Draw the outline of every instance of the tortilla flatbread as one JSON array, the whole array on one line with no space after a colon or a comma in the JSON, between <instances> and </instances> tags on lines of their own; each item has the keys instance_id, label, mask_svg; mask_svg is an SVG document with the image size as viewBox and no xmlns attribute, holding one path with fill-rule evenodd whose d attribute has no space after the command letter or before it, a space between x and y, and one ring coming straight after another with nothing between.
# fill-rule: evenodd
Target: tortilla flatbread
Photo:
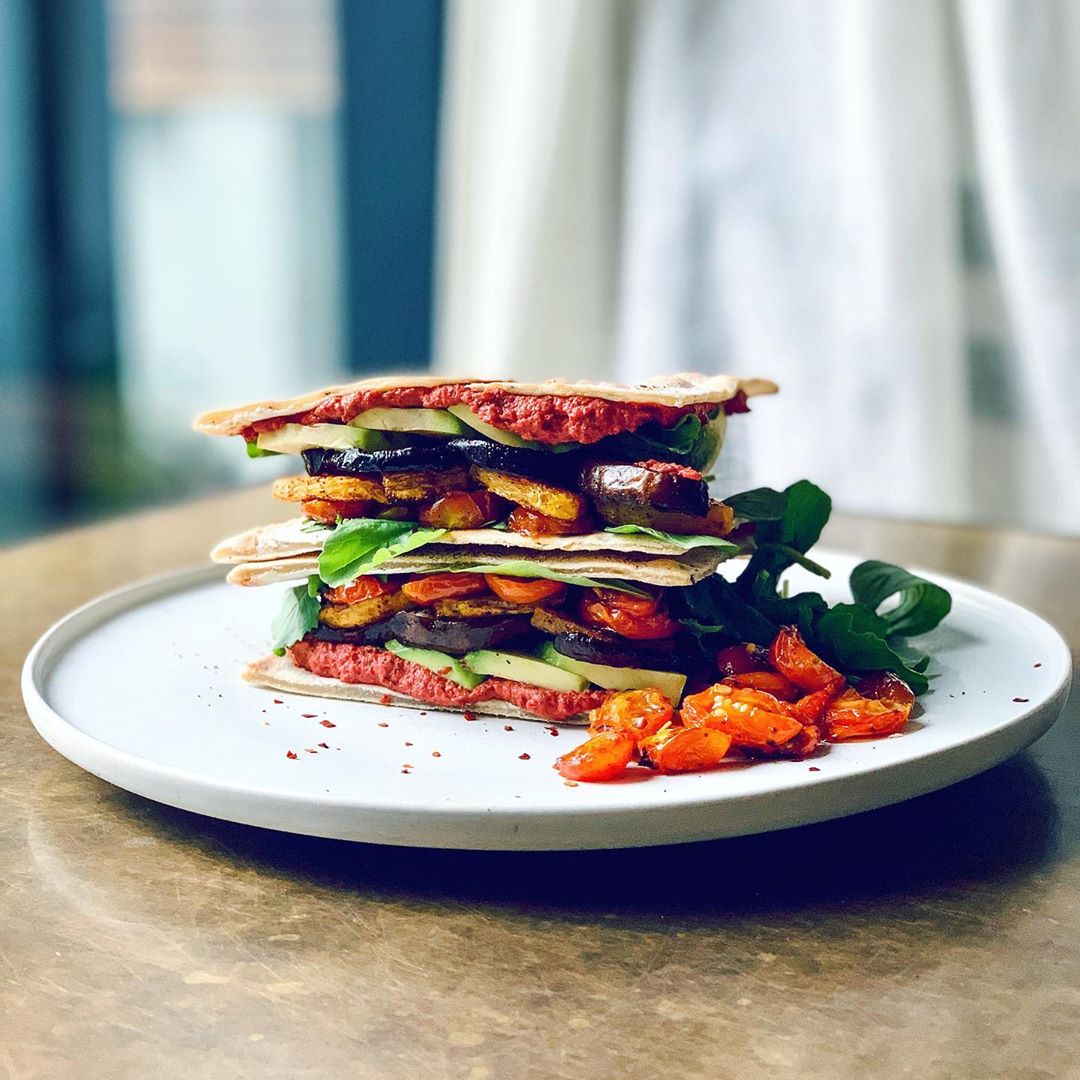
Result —
<instances>
[{"instance_id":1,"label":"tortilla flatbread","mask_svg":"<svg viewBox=\"0 0 1080 1080\"><path fill-rule=\"evenodd\" d=\"M576 553L549 552L542 559L534 556L529 560L570 575L621 580L665 587L685 587L714 573L725 556L715 548L697 548L674 556L660 557L639 553L618 555L601 552ZM446 568L492 565L513 560L513 553L487 546L470 547L466 550L430 544L414 553L406 553L380 564L377 570L379 574L420 573ZM314 555L296 555L273 560L239 563L229 573L226 580L233 585L259 586L303 579L318 573L318 557Z\"/></svg>"},{"instance_id":2,"label":"tortilla flatbread","mask_svg":"<svg viewBox=\"0 0 1080 1080\"><path fill-rule=\"evenodd\" d=\"M399 375L372 378L308 393L289 399L263 401L203 414L194 421L194 430L213 435L236 435L255 422L305 412L336 396L362 391L461 384L476 390L497 389L521 395L580 396L619 402L653 403L673 407L707 403L721 403L735 396L740 390L747 396L775 393L778 387L769 380L723 375L708 376L692 373L656 376L633 385L585 381L573 383L558 379L535 383L520 383L509 381L478 380L465 377Z\"/></svg>"},{"instance_id":3,"label":"tortilla flatbread","mask_svg":"<svg viewBox=\"0 0 1080 1080\"><path fill-rule=\"evenodd\" d=\"M496 700L464 705L440 705L424 702L393 690L371 685L347 683L317 675L296 665L286 656L269 655L244 667L240 676L248 683L269 689L305 695L376 704L388 704L424 710L460 713L467 710L478 715L533 721L551 725L552 721L537 716L510 703ZM559 720L559 724L583 726L588 724L588 714L580 714L565 720Z\"/></svg>"},{"instance_id":4,"label":"tortilla flatbread","mask_svg":"<svg viewBox=\"0 0 1080 1080\"><path fill-rule=\"evenodd\" d=\"M438 548L460 546L511 549L503 557L516 557L518 552L541 553L590 553L616 556L641 554L676 557L686 554L686 548L643 534L620 534L601 531L577 536L548 536L533 538L509 530L483 529L449 530L438 539ZM230 564L269 561L293 556L318 554L334 530L323 528L313 528L310 519L301 517L252 529L222 540L210 553L214 562Z\"/></svg>"}]
</instances>

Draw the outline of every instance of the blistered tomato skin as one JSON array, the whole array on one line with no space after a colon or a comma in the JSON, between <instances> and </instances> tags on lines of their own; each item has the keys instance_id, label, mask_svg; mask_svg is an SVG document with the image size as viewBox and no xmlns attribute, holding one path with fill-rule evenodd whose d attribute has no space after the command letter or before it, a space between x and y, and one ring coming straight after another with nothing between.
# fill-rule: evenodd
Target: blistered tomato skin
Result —
<instances>
[{"instance_id":1,"label":"blistered tomato skin","mask_svg":"<svg viewBox=\"0 0 1080 1080\"><path fill-rule=\"evenodd\" d=\"M858 689L846 689L825 710L824 724L832 741L844 741L856 738L881 737L900 732L907 724L915 697L905 682L891 673L884 672L861 679Z\"/></svg>"},{"instance_id":2,"label":"blistered tomato skin","mask_svg":"<svg viewBox=\"0 0 1080 1080\"><path fill-rule=\"evenodd\" d=\"M777 751L797 736L804 726L792 713L792 707L764 692L717 684L698 694L684 698L680 712L683 724L688 727L708 727L727 733L736 747L767 751Z\"/></svg>"},{"instance_id":3,"label":"blistered tomato skin","mask_svg":"<svg viewBox=\"0 0 1080 1080\"><path fill-rule=\"evenodd\" d=\"M708 771L719 767L725 760L732 742L730 734L706 727L691 728L670 728L661 731L641 741L639 745L645 763L661 774L671 774Z\"/></svg>"},{"instance_id":4,"label":"blistered tomato skin","mask_svg":"<svg viewBox=\"0 0 1080 1080\"><path fill-rule=\"evenodd\" d=\"M653 596L639 596L601 588L588 590L582 595L579 606L579 613L583 621L590 625L611 630L631 640L656 640L671 637L678 631L680 625L662 610L659 597Z\"/></svg>"},{"instance_id":5,"label":"blistered tomato skin","mask_svg":"<svg viewBox=\"0 0 1080 1080\"><path fill-rule=\"evenodd\" d=\"M374 576L366 576L358 578L350 584L325 590L324 597L327 602L333 604L351 604L376 597L394 593L400 588L399 584L389 577L385 582Z\"/></svg>"},{"instance_id":6,"label":"blistered tomato skin","mask_svg":"<svg viewBox=\"0 0 1080 1080\"><path fill-rule=\"evenodd\" d=\"M731 676L723 680L727 684L739 688L760 690L769 693L781 701L794 702L801 696L802 691L784 676L772 671L753 671Z\"/></svg>"},{"instance_id":7,"label":"blistered tomato skin","mask_svg":"<svg viewBox=\"0 0 1080 1080\"><path fill-rule=\"evenodd\" d=\"M402 592L417 604L429 604L439 600L468 598L482 595L489 590L482 574L444 572L419 576L402 586Z\"/></svg>"},{"instance_id":8,"label":"blistered tomato skin","mask_svg":"<svg viewBox=\"0 0 1080 1080\"><path fill-rule=\"evenodd\" d=\"M545 601L557 603L567 592L566 584L546 579L530 579L499 575L485 574L485 580L489 588L498 598L511 603L526 604L538 604Z\"/></svg>"},{"instance_id":9,"label":"blistered tomato skin","mask_svg":"<svg viewBox=\"0 0 1080 1080\"><path fill-rule=\"evenodd\" d=\"M486 490L472 491L452 491L421 504L418 516L420 523L430 527L453 529L475 529L496 521L501 517L506 504L497 496Z\"/></svg>"},{"instance_id":10,"label":"blistered tomato skin","mask_svg":"<svg viewBox=\"0 0 1080 1080\"><path fill-rule=\"evenodd\" d=\"M823 689L842 677L839 672L826 663L807 646L798 629L794 627L783 627L771 645L769 656L772 667L800 688L810 691Z\"/></svg>"},{"instance_id":11,"label":"blistered tomato skin","mask_svg":"<svg viewBox=\"0 0 1080 1080\"><path fill-rule=\"evenodd\" d=\"M632 759L635 747L634 738L616 731L604 731L595 735L557 760L554 767L566 779L581 782L604 782L621 778Z\"/></svg>"},{"instance_id":12,"label":"blistered tomato skin","mask_svg":"<svg viewBox=\"0 0 1080 1080\"><path fill-rule=\"evenodd\" d=\"M653 734L671 722L674 716L674 710L669 700L658 689L651 688L643 690L626 691L613 694L597 709L590 713L589 732L615 731L640 739Z\"/></svg>"},{"instance_id":13,"label":"blistered tomato skin","mask_svg":"<svg viewBox=\"0 0 1080 1080\"><path fill-rule=\"evenodd\" d=\"M521 535L534 537L582 535L597 531L596 522L588 515L569 521L557 519L528 508L518 506L510 514L507 520L507 528Z\"/></svg>"},{"instance_id":14,"label":"blistered tomato skin","mask_svg":"<svg viewBox=\"0 0 1080 1080\"><path fill-rule=\"evenodd\" d=\"M729 677L767 669L768 651L757 646L748 644L727 646L716 653L716 665L721 677Z\"/></svg>"}]
</instances>

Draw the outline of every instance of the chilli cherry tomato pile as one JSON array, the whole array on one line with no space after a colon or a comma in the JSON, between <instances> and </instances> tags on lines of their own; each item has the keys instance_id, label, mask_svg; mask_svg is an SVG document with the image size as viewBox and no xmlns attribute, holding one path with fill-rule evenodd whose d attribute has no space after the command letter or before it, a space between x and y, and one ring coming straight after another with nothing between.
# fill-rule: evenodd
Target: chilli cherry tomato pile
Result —
<instances>
[{"instance_id":1,"label":"chilli cherry tomato pile","mask_svg":"<svg viewBox=\"0 0 1080 1080\"><path fill-rule=\"evenodd\" d=\"M658 689L635 690L614 694L590 714L589 739L558 759L554 767L567 781L600 782L618 780L633 763L661 774L705 771L737 759L805 758L824 744L866 737L882 737L903 731L916 696L904 681L889 671L866 675L853 684L808 648L797 628L783 627L768 648L752 645L729 646L715 656L720 681L699 692L686 696L677 711ZM656 616L645 611L634 613L638 619ZM603 597L593 602L600 609Z\"/></svg>"}]
</instances>

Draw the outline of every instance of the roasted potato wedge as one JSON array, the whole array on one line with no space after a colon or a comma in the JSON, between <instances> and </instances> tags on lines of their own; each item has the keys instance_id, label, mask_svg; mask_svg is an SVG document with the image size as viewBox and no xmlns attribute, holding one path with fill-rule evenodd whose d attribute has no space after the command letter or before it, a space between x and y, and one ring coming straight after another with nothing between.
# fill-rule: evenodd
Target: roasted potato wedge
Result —
<instances>
[{"instance_id":1,"label":"roasted potato wedge","mask_svg":"<svg viewBox=\"0 0 1080 1080\"><path fill-rule=\"evenodd\" d=\"M453 468L440 471L408 472L387 473L382 476L382 488L385 497L384 501L407 502L421 501L454 490L460 490L469 486L468 472L463 468Z\"/></svg>"},{"instance_id":2,"label":"roasted potato wedge","mask_svg":"<svg viewBox=\"0 0 1080 1080\"><path fill-rule=\"evenodd\" d=\"M583 497L571 491L526 478L520 477L473 465L471 472L476 481L492 492L510 501L556 519L570 521L577 519L586 512L587 506Z\"/></svg>"},{"instance_id":3,"label":"roasted potato wedge","mask_svg":"<svg viewBox=\"0 0 1080 1080\"><path fill-rule=\"evenodd\" d=\"M445 618L474 618L498 615L523 614L533 611L532 605L515 603L491 597L452 599L436 601L433 606L436 615Z\"/></svg>"},{"instance_id":4,"label":"roasted potato wedge","mask_svg":"<svg viewBox=\"0 0 1080 1080\"><path fill-rule=\"evenodd\" d=\"M388 499L378 478L341 477L337 476L320 476L316 477L296 477L279 479L274 482L272 490L274 497L284 501L301 502L312 500L343 501L370 501L386 503Z\"/></svg>"},{"instance_id":5,"label":"roasted potato wedge","mask_svg":"<svg viewBox=\"0 0 1080 1080\"><path fill-rule=\"evenodd\" d=\"M326 625L339 628L356 628L368 626L383 621L396 613L414 605L408 597L399 591L391 594L373 597L347 605L324 605L319 611L319 621Z\"/></svg>"}]
</instances>

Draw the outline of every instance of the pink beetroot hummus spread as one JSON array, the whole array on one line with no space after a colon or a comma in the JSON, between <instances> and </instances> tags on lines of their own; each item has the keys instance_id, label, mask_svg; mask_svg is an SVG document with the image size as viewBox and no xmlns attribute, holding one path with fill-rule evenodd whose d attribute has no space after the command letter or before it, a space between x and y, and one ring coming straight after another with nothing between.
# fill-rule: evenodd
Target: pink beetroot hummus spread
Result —
<instances>
[{"instance_id":1,"label":"pink beetroot hummus spread","mask_svg":"<svg viewBox=\"0 0 1080 1080\"><path fill-rule=\"evenodd\" d=\"M357 391L329 396L307 412L259 421L245 429L242 435L250 441L260 432L274 430L288 423L308 424L332 421L348 422L365 410L377 407L409 407L444 408L458 404L468 405L482 420L502 430L508 430L525 439L550 444L570 442L593 443L609 435L633 431L651 420L670 428L686 415L695 415L704 420L719 407L728 413L747 411L745 395L741 392L720 406L707 403L676 407L640 402L619 402L579 395L539 395L517 394L499 388L483 389L456 383L433 387L412 387Z\"/></svg>"},{"instance_id":2,"label":"pink beetroot hummus spread","mask_svg":"<svg viewBox=\"0 0 1080 1080\"><path fill-rule=\"evenodd\" d=\"M293 662L314 674L348 683L378 686L404 693L429 704L444 706L467 706L498 699L513 704L543 719L558 722L599 707L611 692L606 690L573 692L548 690L514 681L492 677L470 690L448 680L430 670L380 648L314 640L297 642L289 650Z\"/></svg>"}]
</instances>

